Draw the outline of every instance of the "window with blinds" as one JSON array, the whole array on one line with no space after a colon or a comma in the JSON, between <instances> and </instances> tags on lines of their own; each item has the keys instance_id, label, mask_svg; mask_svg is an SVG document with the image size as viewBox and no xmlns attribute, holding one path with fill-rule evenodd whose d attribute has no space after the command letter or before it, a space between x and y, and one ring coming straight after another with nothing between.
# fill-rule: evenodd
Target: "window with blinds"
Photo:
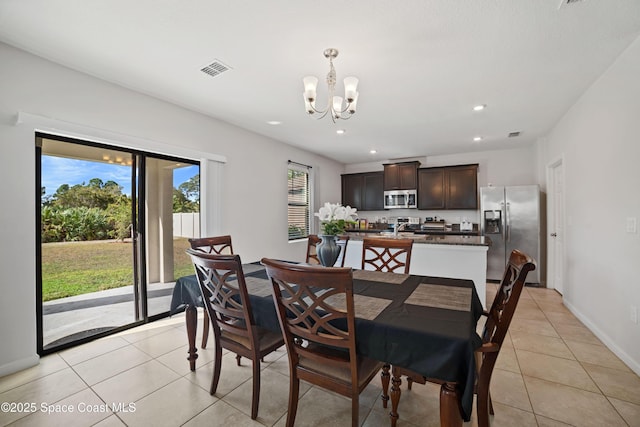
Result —
<instances>
[{"instance_id":1,"label":"window with blinds","mask_svg":"<svg viewBox=\"0 0 640 427\"><path fill-rule=\"evenodd\" d=\"M293 240L307 237L310 232L310 195L309 172L289 167L288 170L288 239Z\"/></svg>"}]
</instances>

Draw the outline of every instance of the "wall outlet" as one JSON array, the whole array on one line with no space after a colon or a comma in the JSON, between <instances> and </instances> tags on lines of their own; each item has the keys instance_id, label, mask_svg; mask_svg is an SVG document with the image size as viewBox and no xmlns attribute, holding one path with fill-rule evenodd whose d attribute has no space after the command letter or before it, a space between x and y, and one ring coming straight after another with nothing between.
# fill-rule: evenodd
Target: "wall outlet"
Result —
<instances>
[{"instance_id":1,"label":"wall outlet","mask_svg":"<svg viewBox=\"0 0 640 427\"><path fill-rule=\"evenodd\" d=\"M626 232L629 233L636 233L637 231L637 219L634 217L627 217L626 220Z\"/></svg>"},{"instance_id":2,"label":"wall outlet","mask_svg":"<svg viewBox=\"0 0 640 427\"><path fill-rule=\"evenodd\" d=\"M630 319L633 323L637 324L638 322L638 318L637 307L635 306L631 306L630 309Z\"/></svg>"}]
</instances>

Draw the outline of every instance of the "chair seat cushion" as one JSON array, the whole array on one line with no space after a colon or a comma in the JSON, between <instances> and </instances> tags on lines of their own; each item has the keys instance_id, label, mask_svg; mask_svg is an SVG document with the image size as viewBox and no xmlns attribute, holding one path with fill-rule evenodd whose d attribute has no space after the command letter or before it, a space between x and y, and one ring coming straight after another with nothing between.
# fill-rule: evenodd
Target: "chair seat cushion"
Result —
<instances>
[{"instance_id":1,"label":"chair seat cushion","mask_svg":"<svg viewBox=\"0 0 640 427\"><path fill-rule=\"evenodd\" d=\"M314 372L324 376L330 376L341 382L347 383L351 383L351 371L348 362L348 352L320 346L310 346L308 350L330 356L337 359L341 359L345 365L331 364L325 361L318 361L301 354L299 358L299 368ZM358 357L357 363L358 373L358 387L364 386L370 378L378 372L382 366L382 362L365 357Z\"/></svg>"},{"instance_id":2,"label":"chair seat cushion","mask_svg":"<svg viewBox=\"0 0 640 427\"><path fill-rule=\"evenodd\" d=\"M256 329L258 340L258 346L260 350L266 349L275 346L284 345L284 340L281 332L274 332L257 326ZM249 338L247 337L231 333L227 331L222 331L222 339L225 340L233 341L249 349L251 348Z\"/></svg>"}]
</instances>

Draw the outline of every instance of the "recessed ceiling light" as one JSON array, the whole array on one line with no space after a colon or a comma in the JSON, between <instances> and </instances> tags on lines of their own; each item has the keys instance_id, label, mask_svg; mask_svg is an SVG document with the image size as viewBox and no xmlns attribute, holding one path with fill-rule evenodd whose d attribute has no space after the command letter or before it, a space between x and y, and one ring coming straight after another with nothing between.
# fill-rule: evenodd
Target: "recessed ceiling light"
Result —
<instances>
[{"instance_id":1,"label":"recessed ceiling light","mask_svg":"<svg viewBox=\"0 0 640 427\"><path fill-rule=\"evenodd\" d=\"M340 129L335 132L339 135L340 135L344 134L346 131L344 129Z\"/></svg>"},{"instance_id":2,"label":"recessed ceiling light","mask_svg":"<svg viewBox=\"0 0 640 427\"><path fill-rule=\"evenodd\" d=\"M478 142L482 140L482 137L478 136L477 136L473 138L473 141Z\"/></svg>"},{"instance_id":3,"label":"recessed ceiling light","mask_svg":"<svg viewBox=\"0 0 640 427\"><path fill-rule=\"evenodd\" d=\"M268 124L273 125L279 125L283 122L279 121L276 121L275 120L271 121L267 121Z\"/></svg>"},{"instance_id":4,"label":"recessed ceiling light","mask_svg":"<svg viewBox=\"0 0 640 427\"><path fill-rule=\"evenodd\" d=\"M373 149L371 151L370 149L370 154L376 154L377 152L377 150Z\"/></svg>"},{"instance_id":5,"label":"recessed ceiling light","mask_svg":"<svg viewBox=\"0 0 640 427\"><path fill-rule=\"evenodd\" d=\"M477 105L473 107L473 110L476 111L481 111L485 109L486 107L486 105L484 104L480 104L482 105Z\"/></svg>"}]
</instances>

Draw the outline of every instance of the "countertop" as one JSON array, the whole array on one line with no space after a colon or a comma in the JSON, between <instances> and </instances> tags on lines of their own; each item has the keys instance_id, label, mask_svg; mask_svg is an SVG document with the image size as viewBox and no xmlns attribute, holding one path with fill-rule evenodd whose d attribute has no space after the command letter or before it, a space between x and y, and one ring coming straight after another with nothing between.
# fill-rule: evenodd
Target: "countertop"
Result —
<instances>
[{"instance_id":1,"label":"countertop","mask_svg":"<svg viewBox=\"0 0 640 427\"><path fill-rule=\"evenodd\" d=\"M473 230L460 231L460 224L455 223L447 225L449 228L444 229L444 222L428 222L423 224L410 224L402 231L411 232L417 234L440 235L453 235L476 236L480 236L480 231L476 223L473 224ZM378 223L374 223L373 228L367 229L350 229L344 230L350 233L378 233L384 231L393 231L393 224ZM427 226L430 224L442 225L442 228L436 227L429 229L423 229L423 226Z\"/></svg>"},{"instance_id":2,"label":"countertop","mask_svg":"<svg viewBox=\"0 0 640 427\"><path fill-rule=\"evenodd\" d=\"M373 230L367 230L367 232L362 233L351 232L347 233L351 240L361 241L365 238L387 238L392 239L409 238L413 239L415 244L435 244L456 245L479 246L491 246L491 241L489 237L481 236L457 235L419 234L399 232L397 237L392 234L386 234L383 236L372 233Z\"/></svg>"},{"instance_id":3,"label":"countertop","mask_svg":"<svg viewBox=\"0 0 640 427\"><path fill-rule=\"evenodd\" d=\"M412 232L416 234L427 235L444 235L467 236L479 236L479 231L477 230L470 231L448 230L413 230ZM366 229L362 230L344 230L350 235L356 233L369 234L374 233L378 233L386 231L390 231L390 229Z\"/></svg>"}]
</instances>

